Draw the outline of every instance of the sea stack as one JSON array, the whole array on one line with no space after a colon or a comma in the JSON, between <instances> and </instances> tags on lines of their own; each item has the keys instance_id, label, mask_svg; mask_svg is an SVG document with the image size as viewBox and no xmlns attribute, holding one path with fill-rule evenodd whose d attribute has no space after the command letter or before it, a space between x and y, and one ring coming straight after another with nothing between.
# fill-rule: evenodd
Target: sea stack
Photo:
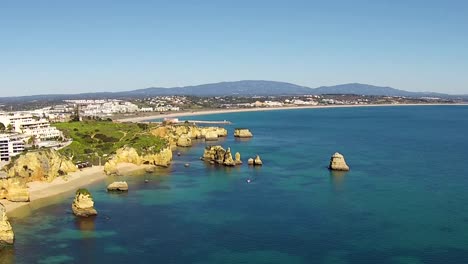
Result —
<instances>
[{"instance_id":1,"label":"sea stack","mask_svg":"<svg viewBox=\"0 0 468 264\"><path fill-rule=\"evenodd\" d=\"M128 185L126 181L117 181L119 182L114 182L108 185L107 190L110 191L128 191Z\"/></svg>"},{"instance_id":2,"label":"sea stack","mask_svg":"<svg viewBox=\"0 0 468 264\"><path fill-rule=\"evenodd\" d=\"M236 165L238 165L242 164L241 157L240 153L238 152L236 152L235 155L235 161Z\"/></svg>"},{"instance_id":3,"label":"sea stack","mask_svg":"<svg viewBox=\"0 0 468 264\"><path fill-rule=\"evenodd\" d=\"M259 155L258 154L254 160L254 165L257 166L257 165L259 166L263 165L263 164L262 160L261 160Z\"/></svg>"},{"instance_id":4,"label":"sea stack","mask_svg":"<svg viewBox=\"0 0 468 264\"><path fill-rule=\"evenodd\" d=\"M259 155L255 155L257 156L254 158L252 158L248 159L248 165L258 166L262 166L263 164L262 160L261 160Z\"/></svg>"},{"instance_id":5,"label":"sea stack","mask_svg":"<svg viewBox=\"0 0 468 264\"><path fill-rule=\"evenodd\" d=\"M243 138L248 138L253 137L253 135L250 131L249 129L245 128L236 128L234 132L234 137Z\"/></svg>"},{"instance_id":6,"label":"sea stack","mask_svg":"<svg viewBox=\"0 0 468 264\"><path fill-rule=\"evenodd\" d=\"M229 147L226 151L222 146L216 145L218 146L207 146L204 151L204 153L201 159L212 164L218 164L226 166L234 166L242 164L241 163L241 161L239 164L240 158L240 154L236 153L238 156L236 155L236 160L234 160L232 156L231 150ZM239 160L237 160L238 157Z\"/></svg>"},{"instance_id":7,"label":"sea stack","mask_svg":"<svg viewBox=\"0 0 468 264\"><path fill-rule=\"evenodd\" d=\"M85 217L96 215L97 215L97 212L94 207L94 202L92 198L91 193L86 189L78 189L76 192L75 198L73 202L72 207L73 212L76 216Z\"/></svg>"},{"instance_id":8,"label":"sea stack","mask_svg":"<svg viewBox=\"0 0 468 264\"><path fill-rule=\"evenodd\" d=\"M334 154L333 154L330 160L329 168L330 170L345 171L349 171L349 167L346 163L343 155L337 152Z\"/></svg>"},{"instance_id":9,"label":"sea stack","mask_svg":"<svg viewBox=\"0 0 468 264\"><path fill-rule=\"evenodd\" d=\"M6 210L3 204L0 203L0 243L3 244L13 244L14 242L14 233L12 229L11 225L6 214Z\"/></svg>"}]
</instances>

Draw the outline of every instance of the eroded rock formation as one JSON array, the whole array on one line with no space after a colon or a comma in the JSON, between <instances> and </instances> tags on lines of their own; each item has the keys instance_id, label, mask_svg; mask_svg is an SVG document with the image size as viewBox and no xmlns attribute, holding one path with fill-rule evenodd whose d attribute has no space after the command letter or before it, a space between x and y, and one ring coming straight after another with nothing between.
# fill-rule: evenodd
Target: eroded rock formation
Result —
<instances>
[{"instance_id":1,"label":"eroded rock formation","mask_svg":"<svg viewBox=\"0 0 468 264\"><path fill-rule=\"evenodd\" d=\"M126 181L116 181L118 182L114 182L108 185L107 188L108 191L128 191L128 185Z\"/></svg>"},{"instance_id":2,"label":"eroded rock formation","mask_svg":"<svg viewBox=\"0 0 468 264\"><path fill-rule=\"evenodd\" d=\"M0 199L6 199L13 202L28 202L30 199L29 190L26 184L27 179L18 177L9 178L0 180Z\"/></svg>"},{"instance_id":3,"label":"eroded rock formation","mask_svg":"<svg viewBox=\"0 0 468 264\"><path fill-rule=\"evenodd\" d=\"M234 132L234 137L244 138L248 138L253 137L253 135L249 129L245 128L236 128Z\"/></svg>"},{"instance_id":4,"label":"eroded rock formation","mask_svg":"<svg viewBox=\"0 0 468 264\"><path fill-rule=\"evenodd\" d=\"M188 147L192 146L192 139L187 135L189 134L182 134L178 139L176 144L180 147Z\"/></svg>"},{"instance_id":5,"label":"eroded rock formation","mask_svg":"<svg viewBox=\"0 0 468 264\"><path fill-rule=\"evenodd\" d=\"M117 165L120 163L132 163L138 165L146 164L149 165L161 166L165 167L169 166L172 160L172 150L168 147L163 149L157 153L139 155L135 148L129 147L124 147L117 150L115 154L106 162L104 166L104 170L106 174L118 174L118 170Z\"/></svg>"},{"instance_id":6,"label":"eroded rock formation","mask_svg":"<svg viewBox=\"0 0 468 264\"><path fill-rule=\"evenodd\" d=\"M227 166L233 166L241 164L241 162L239 163L236 158L236 160L233 159L232 154L230 149L229 147L226 151L222 146L217 145L215 146L209 146L205 148L203 156L200 158L203 160L211 163L215 163ZM238 156L240 162L240 153Z\"/></svg>"},{"instance_id":7,"label":"eroded rock formation","mask_svg":"<svg viewBox=\"0 0 468 264\"><path fill-rule=\"evenodd\" d=\"M249 158L248 161L248 165L258 166L262 166L263 164L262 160L261 160L259 155L255 155L257 156L254 158Z\"/></svg>"},{"instance_id":8,"label":"eroded rock formation","mask_svg":"<svg viewBox=\"0 0 468 264\"><path fill-rule=\"evenodd\" d=\"M349 167L346 163L343 155L337 152L333 154L330 160L329 167L330 170L345 171L349 171Z\"/></svg>"},{"instance_id":9,"label":"eroded rock formation","mask_svg":"<svg viewBox=\"0 0 468 264\"><path fill-rule=\"evenodd\" d=\"M13 244L14 242L14 233L11 225L6 214L6 209L3 204L0 203L0 243L7 244Z\"/></svg>"},{"instance_id":10,"label":"eroded rock formation","mask_svg":"<svg viewBox=\"0 0 468 264\"><path fill-rule=\"evenodd\" d=\"M227 129L220 127L199 127L194 125L186 124L181 124L179 125L166 125L160 126L152 130L152 134L166 139L171 147L180 146L184 145L187 140L179 142L180 138L200 139L211 140L216 140L220 137L227 137Z\"/></svg>"},{"instance_id":11,"label":"eroded rock formation","mask_svg":"<svg viewBox=\"0 0 468 264\"><path fill-rule=\"evenodd\" d=\"M18 177L26 179L26 182L35 181L37 180L50 182L56 178L78 170L71 160L52 149L48 149L48 150L32 151L21 155L12 163L6 166L6 170L9 177Z\"/></svg>"},{"instance_id":12,"label":"eroded rock formation","mask_svg":"<svg viewBox=\"0 0 468 264\"><path fill-rule=\"evenodd\" d=\"M72 208L73 212L76 216L85 217L94 216L92 215L97 215L97 212L94 207L94 202L91 193L86 189L78 189L76 192L75 198L72 204Z\"/></svg>"}]
</instances>

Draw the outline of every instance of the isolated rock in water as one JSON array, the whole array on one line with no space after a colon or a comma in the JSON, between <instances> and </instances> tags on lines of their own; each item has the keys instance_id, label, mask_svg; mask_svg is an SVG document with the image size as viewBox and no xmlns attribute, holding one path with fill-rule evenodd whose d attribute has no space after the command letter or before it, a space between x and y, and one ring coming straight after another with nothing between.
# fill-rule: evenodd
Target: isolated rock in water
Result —
<instances>
[{"instance_id":1,"label":"isolated rock in water","mask_svg":"<svg viewBox=\"0 0 468 264\"><path fill-rule=\"evenodd\" d=\"M7 244L13 244L14 242L14 233L12 229L11 225L6 214L6 209L3 204L0 203L0 243Z\"/></svg>"},{"instance_id":2,"label":"isolated rock in water","mask_svg":"<svg viewBox=\"0 0 468 264\"><path fill-rule=\"evenodd\" d=\"M257 165L261 166L263 164L262 160L261 160L259 155L257 155L254 161L254 165L256 165L257 167Z\"/></svg>"},{"instance_id":3,"label":"isolated rock in water","mask_svg":"<svg viewBox=\"0 0 468 264\"><path fill-rule=\"evenodd\" d=\"M91 193L86 189L79 189L76 191L76 195L74 200L72 204L72 208L73 212L76 216L86 217L90 216L97 215L97 212L94 207L94 202L92 198Z\"/></svg>"},{"instance_id":4,"label":"isolated rock in water","mask_svg":"<svg viewBox=\"0 0 468 264\"><path fill-rule=\"evenodd\" d=\"M182 147L188 147L192 146L192 141L190 137L186 134L183 134L178 138L177 142L177 146Z\"/></svg>"},{"instance_id":5,"label":"isolated rock in water","mask_svg":"<svg viewBox=\"0 0 468 264\"><path fill-rule=\"evenodd\" d=\"M220 164L227 166L234 166L239 164L233 159L232 154L230 148L226 150L220 146L218 145L216 146L207 146L204 151L204 153L201 159L205 161L209 162L213 164L215 163ZM239 160L240 158L240 153L239 155Z\"/></svg>"},{"instance_id":6,"label":"isolated rock in water","mask_svg":"<svg viewBox=\"0 0 468 264\"><path fill-rule=\"evenodd\" d=\"M123 181L117 181L119 182L114 182L108 185L107 190L110 191L128 191L128 186L127 182Z\"/></svg>"},{"instance_id":7,"label":"isolated rock in water","mask_svg":"<svg viewBox=\"0 0 468 264\"><path fill-rule=\"evenodd\" d=\"M244 138L248 138L253 137L253 135L250 131L249 129L243 128L236 128L234 132L234 137Z\"/></svg>"},{"instance_id":8,"label":"isolated rock in water","mask_svg":"<svg viewBox=\"0 0 468 264\"><path fill-rule=\"evenodd\" d=\"M337 152L334 154L333 154L330 160L329 169L333 170L344 171L349 171L349 167L346 163L343 155Z\"/></svg>"},{"instance_id":9,"label":"isolated rock in water","mask_svg":"<svg viewBox=\"0 0 468 264\"><path fill-rule=\"evenodd\" d=\"M248 165L258 166L262 166L263 164L262 160L261 160L259 155L258 155L254 158L249 158L248 161Z\"/></svg>"},{"instance_id":10,"label":"isolated rock in water","mask_svg":"<svg viewBox=\"0 0 468 264\"><path fill-rule=\"evenodd\" d=\"M218 133L215 131L208 131L205 135L205 140L208 141L214 141L218 140Z\"/></svg>"},{"instance_id":11,"label":"isolated rock in water","mask_svg":"<svg viewBox=\"0 0 468 264\"><path fill-rule=\"evenodd\" d=\"M238 152L236 152L235 155L235 161L236 165L238 165L242 164L241 157L240 153Z\"/></svg>"}]
</instances>

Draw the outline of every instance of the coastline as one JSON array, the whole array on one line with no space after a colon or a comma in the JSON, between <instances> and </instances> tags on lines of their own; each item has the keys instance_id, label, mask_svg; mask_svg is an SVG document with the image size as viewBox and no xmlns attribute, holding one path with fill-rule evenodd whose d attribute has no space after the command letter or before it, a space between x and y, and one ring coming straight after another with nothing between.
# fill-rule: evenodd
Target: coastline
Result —
<instances>
[{"instance_id":1,"label":"coastline","mask_svg":"<svg viewBox=\"0 0 468 264\"><path fill-rule=\"evenodd\" d=\"M225 109L217 109L205 110L189 112L181 112L165 114L159 114L144 116L139 117L139 116L124 118L115 119L114 122L144 122L153 119L158 119L179 117L198 116L202 115L223 114L245 112L272 111L285 110L308 109L340 108L367 107L378 107L411 106L468 106L468 104L457 104L453 103L445 104L433 104L427 103L429 104L374 104L352 105L331 105L309 106L293 106L279 107L257 108L247 108Z\"/></svg>"},{"instance_id":2,"label":"coastline","mask_svg":"<svg viewBox=\"0 0 468 264\"><path fill-rule=\"evenodd\" d=\"M108 176L104 172L104 166L92 166L94 167L84 169L67 175L66 178L58 177L51 182L36 181L27 183L30 194L30 202L12 202L5 199L1 200L0 201L5 207L8 214L15 213L26 207L32 209L36 209L42 207L40 204L36 204L41 200L55 196L78 189L96 182L105 180ZM128 163L120 163L118 166L120 172L125 174L134 172L145 168L146 167Z\"/></svg>"}]
</instances>

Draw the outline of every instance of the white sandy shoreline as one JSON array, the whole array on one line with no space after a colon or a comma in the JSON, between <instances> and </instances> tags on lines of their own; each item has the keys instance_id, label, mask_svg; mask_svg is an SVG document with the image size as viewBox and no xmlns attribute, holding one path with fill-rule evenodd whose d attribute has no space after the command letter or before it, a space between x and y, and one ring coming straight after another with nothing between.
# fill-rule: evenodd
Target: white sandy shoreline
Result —
<instances>
[{"instance_id":1,"label":"white sandy shoreline","mask_svg":"<svg viewBox=\"0 0 468 264\"><path fill-rule=\"evenodd\" d=\"M142 122L154 119L171 118L175 117L198 116L203 115L222 114L244 112L272 111L284 110L305 109L312 109L335 108L344 108L365 107L369 107L410 106L468 106L468 104L457 104L451 103L449 104L378 104L356 105L338 105L316 106L296 106L278 107L256 108L248 108L226 109L221 109L205 110L193 112L182 112L166 114L151 115L138 117L138 116L126 118L115 119L116 122Z\"/></svg>"}]
</instances>

